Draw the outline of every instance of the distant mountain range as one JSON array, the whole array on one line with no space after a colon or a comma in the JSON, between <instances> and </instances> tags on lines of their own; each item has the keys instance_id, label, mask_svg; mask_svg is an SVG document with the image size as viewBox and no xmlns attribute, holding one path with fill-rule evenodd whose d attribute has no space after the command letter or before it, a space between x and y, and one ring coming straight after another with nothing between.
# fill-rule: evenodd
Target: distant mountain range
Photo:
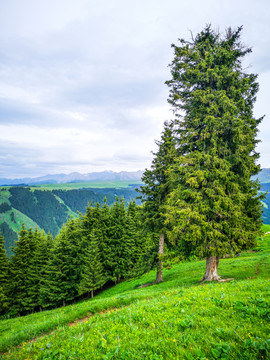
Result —
<instances>
[{"instance_id":1,"label":"distant mountain range","mask_svg":"<svg viewBox=\"0 0 270 360\"><path fill-rule=\"evenodd\" d=\"M6 185L10 186L15 185L30 185L53 184L59 184L79 182L105 181L136 180L141 180L142 174L143 176L143 171L128 172L128 171L115 172L107 170L102 172L94 172L86 174L82 174L78 172L74 172L69 174L62 174L46 175L41 177L31 178L12 179L4 178L0 178L0 185ZM270 168L266 168L261 171L257 177L261 183L270 183Z\"/></svg>"},{"instance_id":2,"label":"distant mountain range","mask_svg":"<svg viewBox=\"0 0 270 360\"><path fill-rule=\"evenodd\" d=\"M0 185L10 185L8 186L17 185L29 185L52 184L57 184L77 182L107 181L134 180L141 180L142 175L143 171L130 172L126 171L117 172L109 171L104 171L102 172L96 172L85 174L75 172L68 174L62 174L46 175L41 177L31 178L12 179L4 178L0 178Z\"/></svg>"}]
</instances>

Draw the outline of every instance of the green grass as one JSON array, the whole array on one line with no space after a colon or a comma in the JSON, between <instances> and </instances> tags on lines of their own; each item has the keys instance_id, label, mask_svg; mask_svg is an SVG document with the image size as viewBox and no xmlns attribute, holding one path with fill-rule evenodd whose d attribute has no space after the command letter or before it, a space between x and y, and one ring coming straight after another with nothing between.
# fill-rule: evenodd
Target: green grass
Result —
<instances>
[{"instance_id":1,"label":"green grass","mask_svg":"<svg viewBox=\"0 0 270 360\"><path fill-rule=\"evenodd\" d=\"M131 183L133 185L140 185L143 183L139 180L124 180L122 181L98 181L88 182L76 183L54 184L43 184L39 186L33 187L32 188L33 190L37 189L42 190L42 189L51 190L68 190L86 188L126 188L130 187Z\"/></svg>"},{"instance_id":2,"label":"green grass","mask_svg":"<svg viewBox=\"0 0 270 360\"><path fill-rule=\"evenodd\" d=\"M6 222L13 231L18 232L20 231L23 223L25 224L26 228L30 228L30 227L34 229L37 228L41 228L33 220L26 215L22 213L18 210L14 208L11 208L13 209L5 213L1 213L0 216L0 223ZM15 222L12 221L12 211L14 215Z\"/></svg>"},{"instance_id":3,"label":"green grass","mask_svg":"<svg viewBox=\"0 0 270 360\"><path fill-rule=\"evenodd\" d=\"M270 235L265 235L259 242L258 247L261 251L242 253L240 257L220 260L219 273L223 278L234 277L234 281L222 283L199 283L205 269L205 261L197 261L181 263L164 272L164 283L144 288L138 288L138 286L154 280L156 274L152 272L139 279L124 282L100 294L93 299L58 309L34 314L20 318L9 319L0 321L0 351L10 351L2 355L2 359L168 359L267 359L270 354L269 325L269 295L270 285L269 278L270 262L269 257ZM69 323L84 318L85 320L69 327ZM270 225L265 225L263 229L266 232L270 231Z\"/></svg>"},{"instance_id":4,"label":"green grass","mask_svg":"<svg viewBox=\"0 0 270 360\"><path fill-rule=\"evenodd\" d=\"M0 204L5 203L6 203L10 204L9 197L10 197L10 193L7 188L3 187L0 187Z\"/></svg>"}]
</instances>

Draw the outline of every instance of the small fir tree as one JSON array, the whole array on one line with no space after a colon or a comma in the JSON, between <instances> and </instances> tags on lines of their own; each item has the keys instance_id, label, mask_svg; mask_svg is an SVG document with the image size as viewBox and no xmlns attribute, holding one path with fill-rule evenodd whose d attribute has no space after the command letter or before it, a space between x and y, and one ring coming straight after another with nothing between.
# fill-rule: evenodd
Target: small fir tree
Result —
<instances>
[{"instance_id":1,"label":"small fir tree","mask_svg":"<svg viewBox=\"0 0 270 360\"><path fill-rule=\"evenodd\" d=\"M10 269L9 294L11 301L11 310L17 312L19 315L33 310L36 304L36 291L34 291L32 279L33 275L33 260L36 247L36 240L31 229L27 230L23 224L19 234L19 240L15 243L15 247L13 249L14 254L11 258Z\"/></svg>"},{"instance_id":2,"label":"small fir tree","mask_svg":"<svg viewBox=\"0 0 270 360\"><path fill-rule=\"evenodd\" d=\"M170 183L168 175L168 170L174 163L176 155L175 139L173 130L174 126L174 122L165 122L160 141L156 141L159 150L154 154L154 158L152 162L151 169L146 169L141 180L145 183L138 191L142 194L141 198L144 203L144 211L146 215L147 223L151 230L159 234L158 256L157 267L157 272L156 283L163 281L163 265L162 260L164 253L164 242L167 226L165 223L165 206L168 195L170 192Z\"/></svg>"},{"instance_id":3,"label":"small fir tree","mask_svg":"<svg viewBox=\"0 0 270 360\"><path fill-rule=\"evenodd\" d=\"M81 238L80 231L75 220L71 219L68 223L63 226L59 235L55 239L47 266L45 272L46 272L41 289L41 295L42 303L43 307L56 305L61 305L65 306L67 302L74 300L78 295L78 288L80 280L82 261L79 250Z\"/></svg>"},{"instance_id":4,"label":"small fir tree","mask_svg":"<svg viewBox=\"0 0 270 360\"><path fill-rule=\"evenodd\" d=\"M89 234L87 243L88 243L86 250L85 248L84 263L82 269L81 279L79 286L79 294L91 294L91 298L93 298L94 291L102 287L106 281L104 274L103 266L101 260L98 237L96 236L94 231Z\"/></svg>"}]
</instances>

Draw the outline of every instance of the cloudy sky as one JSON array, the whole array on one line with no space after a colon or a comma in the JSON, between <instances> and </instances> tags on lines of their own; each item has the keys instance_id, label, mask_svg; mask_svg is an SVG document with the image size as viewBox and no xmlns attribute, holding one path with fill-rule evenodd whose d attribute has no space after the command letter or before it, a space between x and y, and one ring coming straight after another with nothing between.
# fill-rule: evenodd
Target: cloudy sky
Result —
<instances>
[{"instance_id":1,"label":"cloudy sky","mask_svg":"<svg viewBox=\"0 0 270 360\"><path fill-rule=\"evenodd\" d=\"M245 44L254 48L246 61L249 71L259 74L260 89L254 111L257 117L266 114L259 133L261 160L262 167L270 167L270 102L268 98L270 91L270 4L269 0L75 0L0 0L0 177L12 178L78 171L84 173L103 170L126 171L142 170L151 164L151 150L155 149L154 140L158 139L164 122L173 116L167 103L168 89L164 82L170 78L168 65L174 56L170 44L177 43L178 38L190 39L190 29L196 35L208 22L221 31L230 26L235 27L243 25L242 39Z\"/></svg>"}]
</instances>

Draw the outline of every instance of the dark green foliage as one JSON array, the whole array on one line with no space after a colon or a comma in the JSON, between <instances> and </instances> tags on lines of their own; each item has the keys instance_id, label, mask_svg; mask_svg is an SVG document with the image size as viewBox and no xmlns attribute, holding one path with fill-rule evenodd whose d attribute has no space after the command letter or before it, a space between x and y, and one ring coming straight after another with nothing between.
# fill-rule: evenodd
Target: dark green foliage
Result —
<instances>
[{"instance_id":1,"label":"dark green foliage","mask_svg":"<svg viewBox=\"0 0 270 360\"><path fill-rule=\"evenodd\" d=\"M6 252L4 246L4 239L0 232L0 314L4 313L8 308L9 303L8 294L8 277L9 263Z\"/></svg>"},{"instance_id":2,"label":"dark green foliage","mask_svg":"<svg viewBox=\"0 0 270 360\"><path fill-rule=\"evenodd\" d=\"M137 206L135 201L130 202L127 209L123 199L118 199L110 208L105 198L102 207L97 203L95 207L91 204L87 207L85 215L81 214L79 218L68 220L54 240L51 235L46 235L44 231L28 229L23 225L11 259L8 295L10 306L6 311L21 315L46 308L64 305L78 299L82 296L89 295L93 296L93 292L107 283L118 282L122 279L138 275L138 266L141 266L145 253L152 249L153 237L151 233L147 232L143 224L144 220L141 208Z\"/></svg>"},{"instance_id":3,"label":"dark green foliage","mask_svg":"<svg viewBox=\"0 0 270 360\"><path fill-rule=\"evenodd\" d=\"M18 238L11 228L16 229L20 229L21 223L11 210L15 208L21 212L20 217L26 216L33 221L30 226L35 227L36 225L55 236L59 233L61 227L67 221L71 214L75 217L77 212L84 213L88 204L92 201L93 205L104 200L103 199L106 195L108 206L114 203L116 196L125 198L126 206L130 200L136 198L137 194L133 186L126 188L92 188L94 189L85 188L73 190L40 190L38 187L33 189L29 187L15 186L16 187L5 188L0 191L0 201L4 202L0 206L0 215L5 214L2 221L6 221L7 225L0 224L0 228L4 234L6 249L9 257L12 253L11 248L15 243ZM26 224L27 220L23 219L28 229L30 224ZM9 220L6 219L5 215L8 215ZM140 200L136 200L138 204ZM7 198L10 204L7 202Z\"/></svg>"},{"instance_id":4,"label":"dark green foliage","mask_svg":"<svg viewBox=\"0 0 270 360\"><path fill-rule=\"evenodd\" d=\"M92 202L94 204L102 202L105 196L106 196L108 206L114 203L116 196L125 198L126 204L130 200L135 198L137 194L133 188L128 189L122 188L124 189L105 188L99 189L97 188L93 189L64 190L52 190L52 193L56 195L63 200L68 207L75 212L80 211L78 212L85 213L88 203Z\"/></svg>"},{"instance_id":5,"label":"dark green foliage","mask_svg":"<svg viewBox=\"0 0 270 360\"><path fill-rule=\"evenodd\" d=\"M80 235L80 230L75 220L71 219L67 224L63 226L60 233L56 238L51 251L49 260L45 269L45 274L41 290L41 298L43 306L64 305L78 296L78 289L80 278L82 263L82 256L79 251Z\"/></svg>"},{"instance_id":6,"label":"dark green foliage","mask_svg":"<svg viewBox=\"0 0 270 360\"><path fill-rule=\"evenodd\" d=\"M126 214L125 207L123 199L119 200L117 199L111 210L111 225L108 233L107 246L110 250L109 255L107 262L111 270L110 276L113 281L117 282L124 277L125 270L127 267L127 258L126 254L127 248L127 244L125 243L126 229Z\"/></svg>"},{"instance_id":7,"label":"dark green foliage","mask_svg":"<svg viewBox=\"0 0 270 360\"><path fill-rule=\"evenodd\" d=\"M7 310L12 313L25 314L38 309L41 305L41 289L45 274L45 267L48 261L51 245L52 247L52 237L38 230L33 231L30 227L28 231L23 224L19 235L19 239L13 249L14 253L11 258L10 263L8 294L10 306Z\"/></svg>"},{"instance_id":8,"label":"dark green foliage","mask_svg":"<svg viewBox=\"0 0 270 360\"><path fill-rule=\"evenodd\" d=\"M0 213L4 213L10 210L12 210L12 207L7 203L4 203L0 204Z\"/></svg>"},{"instance_id":9,"label":"dark green foliage","mask_svg":"<svg viewBox=\"0 0 270 360\"><path fill-rule=\"evenodd\" d=\"M161 135L161 140L155 142L158 146L158 151L154 154L154 158L150 170L146 169L143 175L142 180L144 183L138 191L142 194L141 198L144 204L144 211L146 214L146 220L151 229L159 233L165 231L166 227L164 223L165 219L165 210L164 206L166 202L166 199L170 191L170 184L168 174L168 169L174 164L176 155L175 140L173 129L174 125L173 122L164 122L164 129Z\"/></svg>"},{"instance_id":10,"label":"dark green foliage","mask_svg":"<svg viewBox=\"0 0 270 360\"><path fill-rule=\"evenodd\" d=\"M154 157L150 170L146 169L141 180L145 183L138 191L142 194L141 198L144 203L145 224L149 226L150 229L159 235L158 255L153 258L153 254L149 254L148 261L144 262L147 270L150 262L154 260L157 264L157 282L163 281L162 274L164 255L164 238L168 228L168 224L165 224L165 207L168 196L170 192L170 185L171 185L168 172L170 167L174 165L177 153L176 144L176 140L174 134L174 122L165 122L163 132L161 136L161 140L155 142L158 146L158 151L154 153Z\"/></svg>"},{"instance_id":11,"label":"dark green foliage","mask_svg":"<svg viewBox=\"0 0 270 360\"><path fill-rule=\"evenodd\" d=\"M5 241L4 243L7 254L10 257L12 254L12 248L17 240L18 240L18 234L10 228L8 224L6 222L2 222L4 223L0 224L0 232L3 234Z\"/></svg>"},{"instance_id":12,"label":"dark green foliage","mask_svg":"<svg viewBox=\"0 0 270 360\"><path fill-rule=\"evenodd\" d=\"M51 235L46 235L44 231L40 231L36 230L33 234L36 242L36 247L33 253L33 258L30 267L31 276L29 280L29 292L31 296L34 300L33 301L32 308L34 309L38 307L41 308L42 303L42 299L41 290L43 286L46 275L46 267L48 263L50 256L51 250L53 243L53 239Z\"/></svg>"},{"instance_id":13,"label":"dark green foliage","mask_svg":"<svg viewBox=\"0 0 270 360\"><path fill-rule=\"evenodd\" d=\"M47 232L51 232L55 236L59 231L63 223L67 221L69 214L69 210L66 205L60 203L56 197L49 191L45 191L37 190L31 191L30 188L20 187L11 187L9 191L10 191L11 195L10 200L11 206L20 211L29 217L33 220L43 229Z\"/></svg>"},{"instance_id":14,"label":"dark green foliage","mask_svg":"<svg viewBox=\"0 0 270 360\"><path fill-rule=\"evenodd\" d=\"M218 256L228 253L234 253L254 245L256 237L260 234L261 216L261 197L258 193L259 185L250 178L259 173L260 167L256 162L259 156L255 149L258 125L262 119L255 119L252 112L258 87L257 75L244 73L241 62L243 57L251 51L243 46L240 41L241 27L234 31L229 28L223 38L208 26L191 43L180 39L180 46L173 45L175 56L171 66L172 79L166 83L170 88L169 100L175 112L176 133L178 154L176 164L170 171L173 190L170 195L167 208L167 221L172 225L171 238L180 237L185 248L201 257Z\"/></svg>"},{"instance_id":15,"label":"dark green foliage","mask_svg":"<svg viewBox=\"0 0 270 360\"><path fill-rule=\"evenodd\" d=\"M24 313L35 308L37 295L32 293L33 279L33 255L35 251L36 246L36 242L31 228L28 233L23 224L23 226L19 234L19 240L16 242L16 246L13 250L14 254L11 259L10 270L9 295L11 304L10 309L18 313Z\"/></svg>"},{"instance_id":16,"label":"dark green foliage","mask_svg":"<svg viewBox=\"0 0 270 360\"><path fill-rule=\"evenodd\" d=\"M93 297L93 292L98 289L102 287L106 281L105 277L102 263L101 258L98 239L94 231L89 234L87 241L87 246L84 252L84 257L82 269L80 282L78 291L80 295L83 294L90 294L91 292L91 297Z\"/></svg>"}]
</instances>

